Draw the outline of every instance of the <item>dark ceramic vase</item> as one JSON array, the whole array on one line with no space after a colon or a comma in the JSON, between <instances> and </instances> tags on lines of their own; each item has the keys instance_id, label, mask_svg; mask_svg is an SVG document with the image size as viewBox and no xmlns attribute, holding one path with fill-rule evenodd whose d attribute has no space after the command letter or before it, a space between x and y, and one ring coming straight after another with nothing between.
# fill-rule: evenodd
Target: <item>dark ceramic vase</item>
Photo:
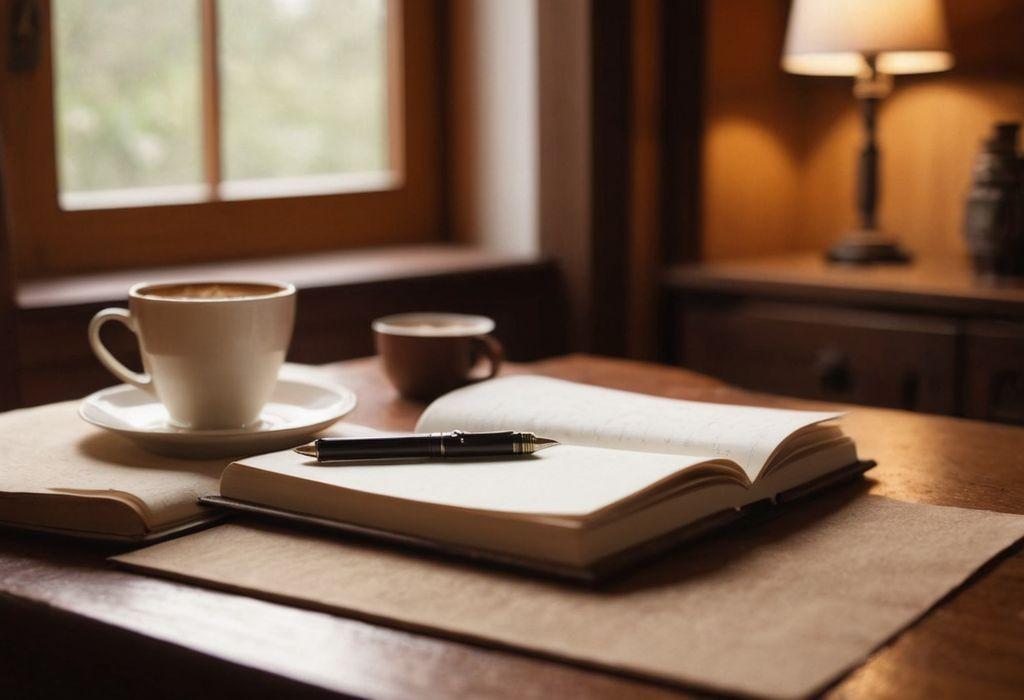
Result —
<instances>
[{"instance_id":1,"label":"dark ceramic vase","mask_svg":"<svg viewBox=\"0 0 1024 700\"><path fill-rule=\"evenodd\" d=\"M972 173L972 185L967 200L964 230L967 244L975 269L979 274L998 276L1024 276L1024 160L1018 148L1020 123L1000 123L995 125L993 134L983 141L982 148L976 157Z\"/></svg>"}]
</instances>

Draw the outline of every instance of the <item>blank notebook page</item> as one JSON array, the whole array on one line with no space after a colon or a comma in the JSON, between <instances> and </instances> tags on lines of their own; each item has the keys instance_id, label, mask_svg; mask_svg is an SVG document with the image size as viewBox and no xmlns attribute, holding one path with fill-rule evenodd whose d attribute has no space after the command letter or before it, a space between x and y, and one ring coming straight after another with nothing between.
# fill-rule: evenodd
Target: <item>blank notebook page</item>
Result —
<instances>
[{"instance_id":1,"label":"blank notebook page","mask_svg":"<svg viewBox=\"0 0 1024 700\"><path fill-rule=\"evenodd\" d=\"M500 512L576 516L586 515L645 489L674 474L704 460L673 455L615 451L592 447L558 445L531 456L449 461L425 461L403 464L380 462L321 465L290 450L241 460L236 464L279 474L366 493L462 508L491 510Z\"/></svg>"},{"instance_id":2,"label":"blank notebook page","mask_svg":"<svg viewBox=\"0 0 1024 700\"><path fill-rule=\"evenodd\" d=\"M727 405L667 399L537 376L511 376L471 385L443 396L428 407L417 425L417 431L430 432L457 429L478 431L511 429L529 431L566 443L632 450L726 458L737 462L753 482L773 451L791 434L803 427L837 418L842 414Z\"/></svg>"}]
</instances>

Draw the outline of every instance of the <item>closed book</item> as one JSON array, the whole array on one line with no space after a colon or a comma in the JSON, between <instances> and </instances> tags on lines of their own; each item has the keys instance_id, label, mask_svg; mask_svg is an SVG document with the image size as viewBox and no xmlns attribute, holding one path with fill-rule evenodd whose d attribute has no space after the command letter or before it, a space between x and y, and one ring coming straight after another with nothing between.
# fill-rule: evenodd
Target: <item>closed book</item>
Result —
<instances>
[{"instance_id":1,"label":"closed book","mask_svg":"<svg viewBox=\"0 0 1024 700\"><path fill-rule=\"evenodd\" d=\"M4 454L0 475L0 525L51 532L93 539L143 541L155 539L201 525L221 514L198 503L197 498L215 488L228 460L183 460L152 454L122 437L94 428L79 417L77 400L0 413L0 441Z\"/></svg>"}]
</instances>

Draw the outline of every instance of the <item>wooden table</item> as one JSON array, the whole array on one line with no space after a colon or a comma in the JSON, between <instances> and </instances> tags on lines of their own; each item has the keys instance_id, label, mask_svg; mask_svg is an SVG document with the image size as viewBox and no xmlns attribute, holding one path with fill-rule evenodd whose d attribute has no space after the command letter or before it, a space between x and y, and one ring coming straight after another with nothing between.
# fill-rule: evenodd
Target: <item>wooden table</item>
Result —
<instances>
[{"instance_id":1,"label":"wooden table","mask_svg":"<svg viewBox=\"0 0 1024 700\"><path fill-rule=\"evenodd\" d=\"M104 561L113 549L12 532L0 535L0 697L74 695L99 687L107 697L256 696L320 697L333 694L380 697L680 697L680 690L520 655L430 637L117 570ZM832 697L1020 697L1024 690L1024 557L1019 546L827 692ZM879 460L872 492L907 500L1024 513L1024 429L888 410L853 408L845 423L865 456ZM584 356L572 356L509 369L681 398L803 407L819 404L747 393L680 369ZM359 393L360 405L350 420L383 428L408 429L423 407L395 398L372 359L333 364L339 378Z\"/></svg>"}]
</instances>

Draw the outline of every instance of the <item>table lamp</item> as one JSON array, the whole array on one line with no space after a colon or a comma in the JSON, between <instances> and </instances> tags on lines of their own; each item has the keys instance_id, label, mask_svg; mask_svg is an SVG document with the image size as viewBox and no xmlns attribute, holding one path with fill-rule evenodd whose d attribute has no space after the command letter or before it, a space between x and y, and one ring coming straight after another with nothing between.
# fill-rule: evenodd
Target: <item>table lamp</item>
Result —
<instances>
[{"instance_id":1,"label":"table lamp","mask_svg":"<svg viewBox=\"0 0 1024 700\"><path fill-rule=\"evenodd\" d=\"M865 138L860 156L857 189L858 228L847 234L827 252L830 261L848 263L905 262L910 258L896 240L878 229L876 219L879 150L876 139L876 113L879 102L892 90L892 75L944 71L952 66L941 0L794 0L789 17L782 67L787 72L806 75L850 76L855 78L854 95L860 101Z\"/></svg>"}]
</instances>

